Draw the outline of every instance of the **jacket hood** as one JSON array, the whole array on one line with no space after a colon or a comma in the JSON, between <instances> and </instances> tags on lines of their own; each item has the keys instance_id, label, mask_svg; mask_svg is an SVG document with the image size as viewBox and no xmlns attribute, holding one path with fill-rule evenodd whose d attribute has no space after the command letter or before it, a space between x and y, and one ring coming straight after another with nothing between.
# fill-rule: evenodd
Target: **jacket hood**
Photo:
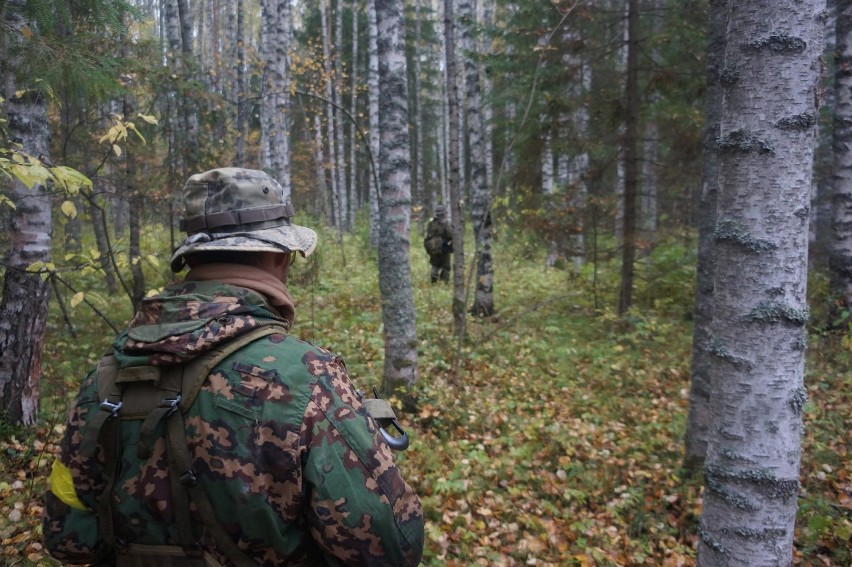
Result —
<instances>
[{"instance_id":1,"label":"jacket hood","mask_svg":"<svg viewBox=\"0 0 852 567\"><path fill-rule=\"evenodd\" d=\"M145 299L125 331L118 336L113 345L113 350L120 367L149 365L160 366L184 364L220 344L264 324L274 321L289 327L288 321L279 315L262 294L242 287L210 281L186 281L166 288L162 293Z\"/></svg>"}]
</instances>

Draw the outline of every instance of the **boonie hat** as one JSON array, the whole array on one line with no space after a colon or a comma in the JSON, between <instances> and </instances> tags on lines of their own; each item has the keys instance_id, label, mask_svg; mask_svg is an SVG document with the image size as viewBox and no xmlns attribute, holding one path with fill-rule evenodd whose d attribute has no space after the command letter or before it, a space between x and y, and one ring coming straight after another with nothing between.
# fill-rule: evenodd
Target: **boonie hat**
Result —
<instances>
[{"instance_id":1,"label":"boonie hat","mask_svg":"<svg viewBox=\"0 0 852 567\"><path fill-rule=\"evenodd\" d=\"M315 250L318 235L312 229L291 223L295 211L291 203L284 200L284 190L278 182L263 171L240 168L219 168L191 176L183 188L182 196L184 212L179 228L189 235L172 255L171 270L178 273L184 266L184 255L198 251L231 250L285 252L299 252L306 257Z\"/></svg>"}]
</instances>

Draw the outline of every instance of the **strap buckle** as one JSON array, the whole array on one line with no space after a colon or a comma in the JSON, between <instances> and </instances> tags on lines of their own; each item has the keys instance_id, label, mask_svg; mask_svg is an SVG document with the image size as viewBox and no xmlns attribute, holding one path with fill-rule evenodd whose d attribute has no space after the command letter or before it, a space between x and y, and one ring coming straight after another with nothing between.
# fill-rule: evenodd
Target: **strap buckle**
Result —
<instances>
[{"instance_id":1,"label":"strap buckle","mask_svg":"<svg viewBox=\"0 0 852 567\"><path fill-rule=\"evenodd\" d=\"M110 402L109 399L104 399L100 404L100 408L105 411L110 413L112 415L109 417L115 417L123 405L122 401L118 401L117 403Z\"/></svg>"},{"instance_id":2,"label":"strap buckle","mask_svg":"<svg viewBox=\"0 0 852 567\"><path fill-rule=\"evenodd\" d=\"M164 417L170 416L173 412L177 410L182 398L181 394L177 394L175 398L163 398L160 403L158 407L164 408L168 408L168 410L165 414Z\"/></svg>"},{"instance_id":3,"label":"strap buckle","mask_svg":"<svg viewBox=\"0 0 852 567\"><path fill-rule=\"evenodd\" d=\"M179 482L182 486L187 487L194 486L197 482L197 478L193 471L190 469L181 474L179 478Z\"/></svg>"}]
</instances>

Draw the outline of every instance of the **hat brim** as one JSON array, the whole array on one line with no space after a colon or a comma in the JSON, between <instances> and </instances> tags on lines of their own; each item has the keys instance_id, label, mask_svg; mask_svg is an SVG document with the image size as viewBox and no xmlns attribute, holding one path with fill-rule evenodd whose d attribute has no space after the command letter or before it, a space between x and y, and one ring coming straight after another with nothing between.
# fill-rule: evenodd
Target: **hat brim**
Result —
<instances>
[{"instance_id":1,"label":"hat brim","mask_svg":"<svg viewBox=\"0 0 852 567\"><path fill-rule=\"evenodd\" d=\"M174 253L171 260L171 268L173 272L179 272L184 266L183 256L194 252L222 250L222 251L237 250L249 252L299 252L305 257L309 256L316 248L318 237L315 231L306 227L291 224L289 225L246 232L230 233L197 233L187 238Z\"/></svg>"}]
</instances>

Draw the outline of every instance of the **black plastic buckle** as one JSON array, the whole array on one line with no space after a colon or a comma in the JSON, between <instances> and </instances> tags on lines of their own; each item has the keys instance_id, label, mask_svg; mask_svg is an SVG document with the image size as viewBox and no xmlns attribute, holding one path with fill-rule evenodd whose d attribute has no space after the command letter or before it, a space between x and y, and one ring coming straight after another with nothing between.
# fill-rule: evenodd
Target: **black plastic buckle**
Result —
<instances>
[{"instance_id":1,"label":"black plastic buckle","mask_svg":"<svg viewBox=\"0 0 852 567\"><path fill-rule=\"evenodd\" d=\"M194 486L197 482L197 478L192 470L188 470L181 474L179 478L179 482L182 486L187 487Z\"/></svg>"}]
</instances>

